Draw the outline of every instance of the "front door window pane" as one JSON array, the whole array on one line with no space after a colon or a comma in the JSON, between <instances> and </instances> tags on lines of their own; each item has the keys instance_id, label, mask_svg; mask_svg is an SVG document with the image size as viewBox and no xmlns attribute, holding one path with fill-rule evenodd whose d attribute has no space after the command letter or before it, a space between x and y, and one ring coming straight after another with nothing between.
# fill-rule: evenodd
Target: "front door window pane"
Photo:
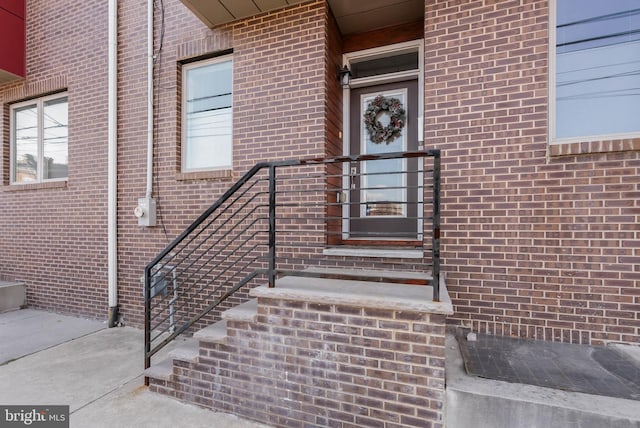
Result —
<instances>
[{"instance_id":1,"label":"front door window pane","mask_svg":"<svg viewBox=\"0 0 640 428\"><path fill-rule=\"evenodd\" d=\"M405 159L389 159L384 160L368 161L363 162L361 199L362 203L361 210L361 217L381 217L385 216L406 217L406 178L404 173L393 173L405 170ZM362 154L378 154L394 152L401 152L406 150L406 135L404 127L399 136L386 142L374 143L371 139L362 121L361 135L363 148ZM403 91L384 93L386 98L397 98L403 106L406 106L406 93ZM374 100L377 94L371 94L362 98L361 113L365 112L370 103ZM380 113L377 118L383 126L388 126L390 119L388 113Z\"/></svg>"}]
</instances>

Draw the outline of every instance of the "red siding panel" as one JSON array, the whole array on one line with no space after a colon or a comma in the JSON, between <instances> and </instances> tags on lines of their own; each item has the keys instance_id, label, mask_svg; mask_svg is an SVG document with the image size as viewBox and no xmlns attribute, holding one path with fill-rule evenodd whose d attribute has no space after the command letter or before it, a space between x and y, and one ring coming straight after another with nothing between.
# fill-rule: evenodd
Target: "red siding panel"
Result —
<instances>
[{"instance_id":1,"label":"red siding panel","mask_svg":"<svg viewBox=\"0 0 640 428\"><path fill-rule=\"evenodd\" d=\"M0 38L3 42L0 45L0 70L19 77L25 77L26 66L25 65L25 0L2 0L0 3Z\"/></svg>"},{"instance_id":2,"label":"red siding panel","mask_svg":"<svg viewBox=\"0 0 640 428\"><path fill-rule=\"evenodd\" d=\"M0 0L0 9L3 9L12 14L24 20L26 17L26 0Z\"/></svg>"}]
</instances>

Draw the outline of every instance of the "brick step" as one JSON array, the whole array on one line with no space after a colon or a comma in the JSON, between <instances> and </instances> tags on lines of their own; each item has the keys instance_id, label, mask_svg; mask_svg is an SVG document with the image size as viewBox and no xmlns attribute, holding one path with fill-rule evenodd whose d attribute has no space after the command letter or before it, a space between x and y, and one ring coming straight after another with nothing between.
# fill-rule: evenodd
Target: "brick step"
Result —
<instances>
[{"instance_id":1,"label":"brick step","mask_svg":"<svg viewBox=\"0 0 640 428\"><path fill-rule=\"evenodd\" d=\"M278 279L275 289L264 288L253 290L252 294L257 297L263 296L291 299L289 298L318 299L327 303L351 304L390 309L418 310L434 313L450 313L448 300L444 305L432 302L431 289L413 285L402 284L403 279L409 281L431 278L428 273L418 272L356 271L359 280L333 279L342 276L349 277L354 274L354 270L334 268L310 268L305 271L327 276L326 278L295 276L289 276ZM154 365L145 372L146 376L159 380L167 381L171 380L174 361L196 363L200 354L200 342L225 344L228 338L227 325L229 321L246 322L256 322L258 303L255 298L221 313L221 320L194 333L193 338L168 353L168 358ZM370 283L367 278L373 279ZM389 283L385 282L389 278Z\"/></svg>"},{"instance_id":2,"label":"brick step","mask_svg":"<svg viewBox=\"0 0 640 428\"><path fill-rule=\"evenodd\" d=\"M168 356L164 359L145 370L144 376L158 380L169 381L172 379L174 361L178 361L190 363L196 363L200 353L200 342L219 343L225 343L227 336L227 320L252 322L257 315L257 299L253 299L221 313L223 319L194 333L193 338L186 340L174 349L168 352Z\"/></svg>"},{"instance_id":3,"label":"brick step","mask_svg":"<svg viewBox=\"0 0 640 428\"><path fill-rule=\"evenodd\" d=\"M197 339L193 338L189 338L182 341L174 348L167 352L167 357L154 364L149 368L144 371L144 375L147 377L159 380L170 381L173 373L173 369L174 361L180 361L190 363L196 363L199 355L199 344Z\"/></svg>"},{"instance_id":4,"label":"brick step","mask_svg":"<svg viewBox=\"0 0 640 428\"><path fill-rule=\"evenodd\" d=\"M273 425L310 426L340 425L346 422L351 426L382 426L391 419L399 426L443 425L445 317L453 312L450 299L443 285L441 302L432 302L431 287L404 283L293 276L278 278L275 288L260 286L250 290L253 300L224 312L221 321L194 334L200 345L200 355L195 363L176 364L173 374L163 379L150 378L149 390L216 410L222 410Z\"/></svg>"},{"instance_id":5,"label":"brick step","mask_svg":"<svg viewBox=\"0 0 640 428\"><path fill-rule=\"evenodd\" d=\"M26 288L24 284L18 282L0 281L0 313L20 309L26 307Z\"/></svg>"}]
</instances>

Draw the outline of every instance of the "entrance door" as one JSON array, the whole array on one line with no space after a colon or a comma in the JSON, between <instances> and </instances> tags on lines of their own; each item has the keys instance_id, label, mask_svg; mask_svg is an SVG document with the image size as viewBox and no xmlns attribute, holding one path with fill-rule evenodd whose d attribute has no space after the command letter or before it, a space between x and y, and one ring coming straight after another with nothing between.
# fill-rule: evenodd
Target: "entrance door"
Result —
<instances>
[{"instance_id":1,"label":"entrance door","mask_svg":"<svg viewBox=\"0 0 640 428\"><path fill-rule=\"evenodd\" d=\"M358 164L352 163L349 167L349 204L348 239L375 245L391 241L414 241L419 239L420 214L421 208L418 184L420 175L418 159L412 158L365 161ZM418 149L418 83L416 79L400 82L351 89L350 102L350 151L352 155L377 154L393 152L414 151ZM373 141L365 126L364 115L371 103L380 94L388 100L395 99L399 100L406 113L406 123L397 136L377 143ZM383 110L377 117L383 126L388 125L390 118L389 113Z\"/></svg>"}]
</instances>

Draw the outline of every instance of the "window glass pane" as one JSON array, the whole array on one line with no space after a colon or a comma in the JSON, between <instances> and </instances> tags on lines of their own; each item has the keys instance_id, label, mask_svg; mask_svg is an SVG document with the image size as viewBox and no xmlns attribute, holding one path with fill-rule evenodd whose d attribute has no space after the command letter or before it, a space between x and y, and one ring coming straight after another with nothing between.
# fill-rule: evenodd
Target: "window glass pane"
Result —
<instances>
[{"instance_id":1,"label":"window glass pane","mask_svg":"<svg viewBox=\"0 0 640 428\"><path fill-rule=\"evenodd\" d=\"M37 108L35 104L28 106L22 107L14 110L14 136L15 140L14 163L14 176L13 178L15 182L32 182L37 181L37 165L38 155L37 151L38 127L38 123Z\"/></svg>"},{"instance_id":2,"label":"window glass pane","mask_svg":"<svg viewBox=\"0 0 640 428\"><path fill-rule=\"evenodd\" d=\"M636 0L557 0L556 59L556 138L582 137L624 133L640 132L640 34L640 3Z\"/></svg>"},{"instance_id":3,"label":"window glass pane","mask_svg":"<svg viewBox=\"0 0 640 428\"><path fill-rule=\"evenodd\" d=\"M232 166L232 61L225 61L187 70L186 81L186 89L185 164L186 170L223 168Z\"/></svg>"},{"instance_id":4,"label":"window glass pane","mask_svg":"<svg viewBox=\"0 0 640 428\"><path fill-rule=\"evenodd\" d=\"M418 60L418 52L412 52L398 55L351 63L352 78L360 78L378 75L419 69Z\"/></svg>"},{"instance_id":5,"label":"window glass pane","mask_svg":"<svg viewBox=\"0 0 640 428\"><path fill-rule=\"evenodd\" d=\"M398 216L406 216L406 193L405 174L392 172L404 170L405 161L401 159L387 159L385 160L366 161L362 163L361 192L361 217ZM385 142L377 143L372 141L363 120L361 122L362 154L379 154L393 152L400 152L406 150L406 137L404 128L399 136ZM405 92L400 92L388 92L383 95L389 98L397 98L406 109L406 99ZM362 116L377 94L373 94L362 97L361 116ZM384 127L388 126L390 122L390 117L386 112L378 114L377 118Z\"/></svg>"},{"instance_id":6,"label":"window glass pane","mask_svg":"<svg viewBox=\"0 0 640 428\"><path fill-rule=\"evenodd\" d=\"M187 169L201 169L212 168L231 167L231 108L212 111L195 113L191 115L187 122L187 143L186 160L185 165Z\"/></svg>"},{"instance_id":7,"label":"window glass pane","mask_svg":"<svg viewBox=\"0 0 640 428\"><path fill-rule=\"evenodd\" d=\"M44 157L43 162L43 179L64 178L68 176L68 108L67 97L57 99L45 102L43 110L43 153Z\"/></svg>"}]
</instances>

